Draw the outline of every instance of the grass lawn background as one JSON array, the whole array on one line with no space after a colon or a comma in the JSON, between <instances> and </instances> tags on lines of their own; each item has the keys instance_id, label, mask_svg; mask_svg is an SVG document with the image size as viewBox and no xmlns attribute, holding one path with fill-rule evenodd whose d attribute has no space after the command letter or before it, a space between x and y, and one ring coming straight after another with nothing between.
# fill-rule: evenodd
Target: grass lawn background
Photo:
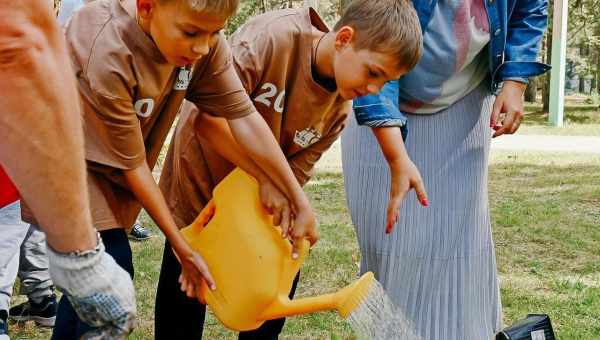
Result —
<instances>
[{"instance_id":1,"label":"grass lawn background","mask_svg":"<svg viewBox=\"0 0 600 340\"><path fill-rule=\"evenodd\" d=\"M600 339L600 155L566 153L512 152L492 151L490 169L490 205L502 293L505 323L510 324L529 313L550 313L558 339ZM297 296L310 296L332 291L346 285L356 278L358 270L359 252L351 222L346 208L342 176L336 163L338 147L323 160L324 164L306 189L319 216L322 238L310 255L302 271ZM146 242L132 243L136 273L135 283L137 289L139 324L131 339L153 339L153 311L155 291L162 253L163 237L157 236ZM352 339L351 329L334 313L329 312L290 318L286 324L282 339ZM522 132L534 134L563 134L600 135L600 114L592 110L572 110L566 116L566 128L555 129L545 126L543 115L534 112L526 117ZM11 324L12 339L48 339L50 333L28 324ZM210 315L205 324L205 339L235 339L235 335L225 329ZM159 236L159 231L144 213L143 220ZM13 303L22 302L24 297L15 297Z\"/></svg>"}]
</instances>

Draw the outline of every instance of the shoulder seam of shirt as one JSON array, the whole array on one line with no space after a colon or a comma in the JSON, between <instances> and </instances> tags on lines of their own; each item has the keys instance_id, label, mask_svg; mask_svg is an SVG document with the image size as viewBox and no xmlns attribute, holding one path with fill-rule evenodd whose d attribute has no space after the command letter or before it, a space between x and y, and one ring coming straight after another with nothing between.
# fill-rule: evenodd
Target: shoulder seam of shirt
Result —
<instances>
[{"instance_id":1,"label":"shoulder seam of shirt","mask_svg":"<svg viewBox=\"0 0 600 340\"><path fill-rule=\"evenodd\" d=\"M90 48L90 56L87 62L84 73L85 77L88 78L88 84L90 79L87 77L88 71L89 66L92 61L92 58L95 58L95 54L93 52L97 44L97 41L103 33L106 27L111 21L115 19L114 15L111 13L109 17L95 36ZM96 87L92 87L89 83L90 90L92 90L96 95L100 95L108 99L113 100L117 100L125 102L131 103L131 98L123 98L114 96L103 91L99 91Z\"/></svg>"},{"instance_id":2,"label":"shoulder seam of shirt","mask_svg":"<svg viewBox=\"0 0 600 340\"><path fill-rule=\"evenodd\" d=\"M104 23L94 38L92 43L90 47L90 56L88 59L84 72L87 76L89 65L92 59L92 57L95 57L94 52L98 38L101 36L107 25L110 21L114 19L114 17L112 13L111 13L108 19Z\"/></svg>"}]
</instances>

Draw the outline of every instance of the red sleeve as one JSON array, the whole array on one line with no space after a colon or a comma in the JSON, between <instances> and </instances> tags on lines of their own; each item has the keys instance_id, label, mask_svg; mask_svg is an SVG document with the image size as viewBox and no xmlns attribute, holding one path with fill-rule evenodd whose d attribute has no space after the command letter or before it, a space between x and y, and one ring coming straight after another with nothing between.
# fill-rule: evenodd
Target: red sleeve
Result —
<instances>
[{"instance_id":1,"label":"red sleeve","mask_svg":"<svg viewBox=\"0 0 600 340\"><path fill-rule=\"evenodd\" d=\"M19 199L19 194L16 188L2 167L0 165L0 208L1 208Z\"/></svg>"}]
</instances>

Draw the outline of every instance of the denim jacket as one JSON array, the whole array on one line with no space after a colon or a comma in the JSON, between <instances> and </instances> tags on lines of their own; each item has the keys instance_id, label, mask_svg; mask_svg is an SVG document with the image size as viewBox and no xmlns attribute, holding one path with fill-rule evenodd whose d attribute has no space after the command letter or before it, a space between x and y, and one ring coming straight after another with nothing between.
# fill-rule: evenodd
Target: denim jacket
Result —
<instances>
[{"instance_id":1,"label":"denim jacket","mask_svg":"<svg viewBox=\"0 0 600 340\"><path fill-rule=\"evenodd\" d=\"M539 75L549 70L549 66L536 61L543 35L547 25L547 14L548 0L484 0L490 27L490 41L488 45L490 64L491 93L496 92L500 83L506 80L514 80L527 83L529 77ZM401 126L405 137L407 117L398 109L398 100L399 96L398 81L389 81L377 95L371 95L354 99L354 111L358 124L372 127ZM434 8L439 0L412 0L420 20L422 31L425 33Z\"/></svg>"}]
</instances>

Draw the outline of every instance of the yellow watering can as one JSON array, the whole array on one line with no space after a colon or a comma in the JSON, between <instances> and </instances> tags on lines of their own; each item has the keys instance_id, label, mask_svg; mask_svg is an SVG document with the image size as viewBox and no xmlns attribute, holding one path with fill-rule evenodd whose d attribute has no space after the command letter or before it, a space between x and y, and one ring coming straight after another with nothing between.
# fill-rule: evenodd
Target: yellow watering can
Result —
<instances>
[{"instance_id":1,"label":"yellow watering can","mask_svg":"<svg viewBox=\"0 0 600 340\"><path fill-rule=\"evenodd\" d=\"M300 247L298 259L291 259L292 246L288 240L281 237L281 230L273 226L272 219L261 205L258 184L253 178L238 167L214 188L212 202L215 206L215 214L206 226L200 225L201 217L181 231L190 245L206 260L218 290L212 291L204 283L201 289L201 296L219 320L228 328L238 331L254 330L267 320L324 310L336 309L344 319L363 301L374 280L373 273L366 273L359 280L335 293L313 297L290 300L288 296L294 279L308 252L308 241L304 240ZM199 216L206 213L206 207Z\"/></svg>"}]
</instances>

